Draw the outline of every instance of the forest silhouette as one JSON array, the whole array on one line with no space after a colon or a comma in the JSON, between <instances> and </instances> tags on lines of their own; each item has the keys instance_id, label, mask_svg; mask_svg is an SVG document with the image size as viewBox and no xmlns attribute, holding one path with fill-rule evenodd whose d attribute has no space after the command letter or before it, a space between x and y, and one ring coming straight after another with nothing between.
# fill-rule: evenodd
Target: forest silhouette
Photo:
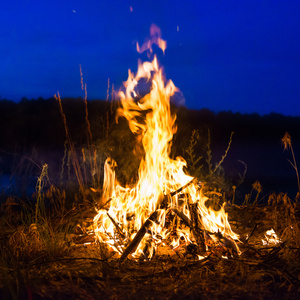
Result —
<instances>
[{"instance_id":1,"label":"forest silhouette","mask_svg":"<svg viewBox=\"0 0 300 300\"><path fill-rule=\"evenodd\" d=\"M286 131L291 135L295 154L300 153L300 117L285 116L277 113L271 113L267 115L234 113L230 111L215 113L208 109L192 110L182 106L173 105L172 109L177 115L177 132L174 137L172 147L172 155L186 157L186 152L193 130L197 130L199 137L199 144L195 149L198 156L204 157L207 150L208 136L210 136L213 161L218 162L226 149L232 132L234 132L231 146L222 166L227 177L231 179L231 184L235 184L247 168L242 188L249 192L254 181L259 180L266 193L271 191L295 193L297 186L295 172L287 160L290 159L288 151L284 152L280 142ZM23 98L18 103L4 99L0 99L0 185L2 177L24 172L24 167L28 175L36 178L40 171L28 160L30 159L40 166L44 163L49 164L49 175L57 179L64 154L66 136L63 122L56 98L42 99L44 98L32 99ZM103 160L110 155L119 161L119 167L137 167L133 164L128 165L133 152L135 138L128 128L127 121L121 120L116 124L114 112L119 103L99 100L87 101L88 111L88 117L94 144L99 146ZM82 98L63 98L62 104L67 123L75 148L80 152L87 144L87 131L84 101ZM20 161L23 156L22 165Z\"/></svg>"}]
</instances>

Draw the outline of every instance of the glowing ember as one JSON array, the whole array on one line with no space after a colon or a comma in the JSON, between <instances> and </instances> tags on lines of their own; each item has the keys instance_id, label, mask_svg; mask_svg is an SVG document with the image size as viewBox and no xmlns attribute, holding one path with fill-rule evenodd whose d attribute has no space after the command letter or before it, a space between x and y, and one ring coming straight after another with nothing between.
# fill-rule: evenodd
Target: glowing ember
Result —
<instances>
[{"instance_id":1,"label":"glowing ember","mask_svg":"<svg viewBox=\"0 0 300 300\"><path fill-rule=\"evenodd\" d=\"M264 245L272 245L280 243L281 241L277 236L277 235L274 230L275 229L271 229L271 230L266 231L265 235L265 239L262 239L263 246Z\"/></svg>"},{"instance_id":2,"label":"glowing ember","mask_svg":"<svg viewBox=\"0 0 300 300\"><path fill-rule=\"evenodd\" d=\"M178 90L171 80L166 83L156 57L151 62L139 62L138 71L135 76L129 69L129 75L127 80L124 84L124 91L119 92L122 107L117 110L117 118L124 117L128 120L130 129L142 143L145 154L140 163L138 174L138 181L134 187L123 187L118 183L115 173L116 162L108 157L104 167L105 172L104 177L103 196L104 202L108 202L109 208L99 210L94 220L95 233L99 242L108 244L125 258L132 252L134 257L141 255L151 259L158 244L167 244L176 250L181 244L195 242L199 244L197 237L213 239L218 235L226 241L230 241L232 247L238 254L239 250L233 239L238 239L237 235L232 231L223 206L218 212L205 205L207 198L202 194L200 184L182 170L186 165L184 158L178 157L174 160L169 157L173 135L177 129L175 124L176 116L171 113L170 104L170 97ZM147 50L152 54L152 45L155 44L164 51L167 43L161 38L159 27L152 25L150 31L150 38L141 46L136 45L139 52ZM141 82L146 83L149 91L145 96L139 95ZM194 216L191 212L192 207L194 212ZM201 232L197 234L199 227ZM195 222L199 223L196 227Z\"/></svg>"}]
</instances>

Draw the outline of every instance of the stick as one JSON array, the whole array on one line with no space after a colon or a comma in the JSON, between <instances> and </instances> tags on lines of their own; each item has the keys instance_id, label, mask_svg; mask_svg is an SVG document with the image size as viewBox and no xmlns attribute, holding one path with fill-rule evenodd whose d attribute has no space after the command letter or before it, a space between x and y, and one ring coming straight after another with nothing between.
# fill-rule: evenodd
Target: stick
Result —
<instances>
[{"instance_id":1,"label":"stick","mask_svg":"<svg viewBox=\"0 0 300 300\"><path fill-rule=\"evenodd\" d=\"M191 216L191 229L197 243L200 254L206 252L205 241L203 230L200 227L201 223L200 219L200 215L198 214L197 207L197 203L189 203L188 201L188 204Z\"/></svg>"},{"instance_id":2,"label":"stick","mask_svg":"<svg viewBox=\"0 0 300 300\"><path fill-rule=\"evenodd\" d=\"M192 180L187 183L183 186L176 190L170 193L171 197L172 197L179 193L184 189L186 188L193 183L196 179L197 178L193 178Z\"/></svg>"},{"instance_id":3,"label":"stick","mask_svg":"<svg viewBox=\"0 0 300 300\"><path fill-rule=\"evenodd\" d=\"M193 178L192 180L187 183L183 186L176 190L164 196L162 201L160 205L160 208L164 209L167 208L167 205L171 197L175 196L176 195L193 183L196 179L197 178Z\"/></svg>"},{"instance_id":4,"label":"stick","mask_svg":"<svg viewBox=\"0 0 300 300\"><path fill-rule=\"evenodd\" d=\"M153 221L156 221L160 211L156 210L150 216L144 223L141 227L137 233L134 238L125 250L122 255L120 259L121 262L125 260L130 253L135 249L136 249L142 239L146 233L148 228L150 228L152 224Z\"/></svg>"},{"instance_id":5,"label":"stick","mask_svg":"<svg viewBox=\"0 0 300 300\"><path fill-rule=\"evenodd\" d=\"M120 227L115 221L109 214L107 211L107 215L111 221L114 225L117 230L118 234L122 237L123 240L125 237L125 236L122 231Z\"/></svg>"},{"instance_id":6,"label":"stick","mask_svg":"<svg viewBox=\"0 0 300 300\"><path fill-rule=\"evenodd\" d=\"M259 224L260 223L255 223L255 225L249 234L245 241L244 245L247 244L247 243L253 234Z\"/></svg>"},{"instance_id":7,"label":"stick","mask_svg":"<svg viewBox=\"0 0 300 300\"><path fill-rule=\"evenodd\" d=\"M171 208L171 211L175 213L176 215L180 217L185 224L186 225L190 227L191 227L191 221L184 213L180 211L176 208Z\"/></svg>"}]
</instances>

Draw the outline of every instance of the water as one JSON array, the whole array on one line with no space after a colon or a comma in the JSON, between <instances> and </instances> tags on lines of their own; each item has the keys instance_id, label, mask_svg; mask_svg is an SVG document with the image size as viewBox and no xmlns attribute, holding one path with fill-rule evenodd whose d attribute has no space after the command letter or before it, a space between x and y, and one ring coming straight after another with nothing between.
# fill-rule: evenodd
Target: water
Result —
<instances>
[{"instance_id":1,"label":"water","mask_svg":"<svg viewBox=\"0 0 300 300\"><path fill-rule=\"evenodd\" d=\"M35 176L21 176L5 174L1 174L3 175L0 175L0 195L3 196L8 196L13 195L18 197L22 197L24 196L28 197L32 196L35 191L36 181L37 183L37 177Z\"/></svg>"}]
</instances>

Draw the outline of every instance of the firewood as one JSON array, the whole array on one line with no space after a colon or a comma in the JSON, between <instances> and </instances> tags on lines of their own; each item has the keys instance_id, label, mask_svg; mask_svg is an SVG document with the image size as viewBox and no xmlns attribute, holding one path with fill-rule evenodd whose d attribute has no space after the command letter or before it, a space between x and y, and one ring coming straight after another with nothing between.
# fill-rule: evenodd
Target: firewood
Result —
<instances>
[{"instance_id":1,"label":"firewood","mask_svg":"<svg viewBox=\"0 0 300 300\"><path fill-rule=\"evenodd\" d=\"M166 195L164 195L161 201L158 201L158 207L150 216L145 222L139 230L132 241L125 250L120 259L121 262L125 260L130 253L135 249L136 249L139 244L146 233L148 228L151 227L153 220L154 222L156 221L159 214L160 209L166 209L170 200L170 198L181 192L182 190L186 188L195 181L195 177L193 179L183 186L176 190Z\"/></svg>"},{"instance_id":2,"label":"firewood","mask_svg":"<svg viewBox=\"0 0 300 300\"><path fill-rule=\"evenodd\" d=\"M201 224L200 215L198 212L198 204L196 203L192 203L188 202L188 204L191 216L191 229L197 244L199 252L199 254L205 253L206 251L204 234L202 229L200 228L202 227Z\"/></svg>"},{"instance_id":3,"label":"firewood","mask_svg":"<svg viewBox=\"0 0 300 300\"><path fill-rule=\"evenodd\" d=\"M169 201L170 203L170 198L176 195L193 183L196 179L197 178L193 178L192 180L187 183L183 186L176 190L168 194L163 197L162 201L159 201L159 206L162 210L163 209L167 208Z\"/></svg>"},{"instance_id":4,"label":"firewood","mask_svg":"<svg viewBox=\"0 0 300 300\"><path fill-rule=\"evenodd\" d=\"M159 215L159 210L155 210L150 216L144 223L139 230L131 242L127 247L123 253L120 259L121 262L125 260L130 253L136 249L149 228L151 227L152 223L156 221Z\"/></svg>"},{"instance_id":5,"label":"firewood","mask_svg":"<svg viewBox=\"0 0 300 300\"><path fill-rule=\"evenodd\" d=\"M244 244L246 245L253 234L259 224L260 223L255 223L254 227L253 228L249 234L248 235L246 239Z\"/></svg>"},{"instance_id":6,"label":"firewood","mask_svg":"<svg viewBox=\"0 0 300 300\"><path fill-rule=\"evenodd\" d=\"M123 239L125 238L124 232L123 234L121 227L120 229L120 227L116 222L109 214L107 211L107 215L111 221L114 225L116 229L119 236Z\"/></svg>"},{"instance_id":7,"label":"firewood","mask_svg":"<svg viewBox=\"0 0 300 300\"><path fill-rule=\"evenodd\" d=\"M191 227L191 221L184 213L180 211L176 208L171 208L171 211L175 213L178 217L180 217L182 221L183 221L186 226Z\"/></svg>"}]
</instances>

